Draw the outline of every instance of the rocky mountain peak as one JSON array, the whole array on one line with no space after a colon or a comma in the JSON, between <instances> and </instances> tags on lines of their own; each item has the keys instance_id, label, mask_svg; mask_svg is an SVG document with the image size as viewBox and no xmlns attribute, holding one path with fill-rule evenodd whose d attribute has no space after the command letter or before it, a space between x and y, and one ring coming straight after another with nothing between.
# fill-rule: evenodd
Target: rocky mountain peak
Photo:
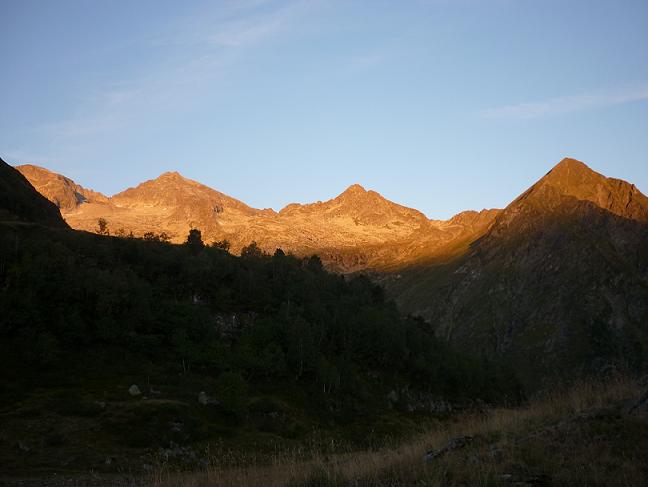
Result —
<instances>
[{"instance_id":1,"label":"rocky mountain peak","mask_svg":"<svg viewBox=\"0 0 648 487\"><path fill-rule=\"evenodd\" d=\"M381 206L385 205L390 206L396 204L384 198L380 193L375 191L366 189L359 184L353 184L331 201L337 204L348 205L350 204L356 206L358 205Z\"/></svg>"},{"instance_id":2,"label":"rocky mountain peak","mask_svg":"<svg viewBox=\"0 0 648 487\"><path fill-rule=\"evenodd\" d=\"M566 157L530 188L510 204L500 215L492 233L498 235L508 231L511 235L537 227L540 220L573 214L595 214L595 208L623 218L648 224L648 199L634 185L619 179L609 178L596 172L580 161Z\"/></svg>"},{"instance_id":3,"label":"rocky mountain peak","mask_svg":"<svg viewBox=\"0 0 648 487\"><path fill-rule=\"evenodd\" d=\"M577 188L584 186L589 186L603 183L607 178L591 169L589 166L575 159L570 158L566 158L561 161L538 182L540 183L549 184L555 187L558 187L568 192L577 191Z\"/></svg>"},{"instance_id":4,"label":"rocky mountain peak","mask_svg":"<svg viewBox=\"0 0 648 487\"><path fill-rule=\"evenodd\" d=\"M137 188L143 187L150 188L162 188L166 189L170 187L179 188L195 186L203 186L203 185L195 181L185 177L175 170L171 172L165 172L161 174L156 178L141 183Z\"/></svg>"},{"instance_id":5,"label":"rocky mountain peak","mask_svg":"<svg viewBox=\"0 0 648 487\"><path fill-rule=\"evenodd\" d=\"M179 172L175 171L168 171L170 172L165 172L163 173L159 176L153 181L163 181L167 180L176 181L187 181L188 179L181 175Z\"/></svg>"},{"instance_id":6,"label":"rocky mountain peak","mask_svg":"<svg viewBox=\"0 0 648 487\"><path fill-rule=\"evenodd\" d=\"M109 198L98 192L87 189L75 183L73 180L44 168L35 165L28 164L15 167L39 192L53 203L60 209L64 211L70 211L75 209L81 204L85 202L107 203Z\"/></svg>"},{"instance_id":7,"label":"rocky mountain peak","mask_svg":"<svg viewBox=\"0 0 648 487\"><path fill-rule=\"evenodd\" d=\"M363 194L367 193L367 191L364 187L359 184L355 183L355 184L350 185L342 194L352 195Z\"/></svg>"},{"instance_id":8,"label":"rocky mountain peak","mask_svg":"<svg viewBox=\"0 0 648 487\"><path fill-rule=\"evenodd\" d=\"M550 172L559 171L582 172L593 172L591 168L581 161L573 158L565 157L557 164L554 167Z\"/></svg>"},{"instance_id":9,"label":"rocky mountain peak","mask_svg":"<svg viewBox=\"0 0 648 487\"><path fill-rule=\"evenodd\" d=\"M532 193L537 193L537 197L546 200L555 200L566 197L591 203L603 209L620 216L646 222L648 218L648 199L633 185L623 180L607 177L593 170L583 163L574 159L566 158L557 165L543 178L530 189Z\"/></svg>"},{"instance_id":10,"label":"rocky mountain peak","mask_svg":"<svg viewBox=\"0 0 648 487\"><path fill-rule=\"evenodd\" d=\"M129 188L113 197L113 199L118 200L137 198L153 198L157 200L167 200L171 199L175 200L194 187L203 187L199 183L183 177L179 172L166 172L155 178L141 183L135 187Z\"/></svg>"},{"instance_id":11,"label":"rocky mountain peak","mask_svg":"<svg viewBox=\"0 0 648 487\"><path fill-rule=\"evenodd\" d=\"M30 164L25 164L17 166L16 165L16 169L20 170L22 172L38 173L49 174L56 174L51 171L45 168L36 165Z\"/></svg>"},{"instance_id":12,"label":"rocky mountain peak","mask_svg":"<svg viewBox=\"0 0 648 487\"><path fill-rule=\"evenodd\" d=\"M212 224L213 216L224 212L235 211L250 215L259 213L259 210L254 209L237 200L196 181L187 178L176 172L165 172L155 179L146 181L133 188L128 189L112 197L112 202L121 207L161 208L173 212L178 221L185 219L198 225L203 221L205 228Z\"/></svg>"}]
</instances>

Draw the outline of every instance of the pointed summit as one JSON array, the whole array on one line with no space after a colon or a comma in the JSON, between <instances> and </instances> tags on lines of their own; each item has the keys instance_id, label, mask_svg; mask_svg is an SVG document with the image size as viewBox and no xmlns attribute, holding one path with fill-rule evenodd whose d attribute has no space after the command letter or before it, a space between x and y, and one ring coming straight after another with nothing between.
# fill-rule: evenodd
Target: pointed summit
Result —
<instances>
[{"instance_id":1,"label":"pointed summit","mask_svg":"<svg viewBox=\"0 0 648 487\"><path fill-rule=\"evenodd\" d=\"M362 186L356 183L350 186L337 196L334 200L337 201L352 201L367 200L369 201L377 199L384 199L381 194L371 190L367 190Z\"/></svg>"},{"instance_id":2,"label":"pointed summit","mask_svg":"<svg viewBox=\"0 0 648 487\"><path fill-rule=\"evenodd\" d=\"M521 207L533 207L553 211L568 200L589 202L603 209L620 216L640 221L648 222L648 199L634 185L619 179L609 178L593 170L584 163L572 158L565 158L528 190L510 204L507 210L514 209L517 213Z\"/></svg>"},{"instance_id":3,"label":"pointed summit","mask_svg":"<svg viewBox=\"0 0 648 487\"><path fill-rule=\"evenodd\" d=\"M146 198L152 198L157 200L175 198L178 194L199 189L211 190L212 189L193 180L186 178L176 171L162 173L156 178L145 181L133 188L129 188L124 191L113 196L114 201L121 201L135 197L139 199L143 196Z\"/></svg>"},{"instance_id":4,"label":"pointed summit","mask_svg":"<svg viewBox=\"0 0 648 487\"><path fill-rule=\"evenodd\" d=\"M180 173L176 171L168 171L161 174L156 178L147 181L141 184L146 184L164 187L170 185L176 187L184 185L193 185L202 184L195 181L184 176Z\"/></svg>"},{"instance_id":5,"label":"pointed summit","mask_svg":"<svg viewBox=\"0 0 648 487\"><path fill-rule=\"evenodd\" d=\"M542 180L550 180L555 184L562 186L577 186L583 184L595 184L607 178L596 172L584 163L572 158L564 158L546 174Z\"/></svg>"},{"instance_id":6,"label":"pointed summit","mask_svg":"<svg viewBox=\"0 0 648 487\"><path fill-rule=\"evenodd\" d=\"M565 170L582 171L582 170L589 171L593 171L586 164L576 159L566 157L561 160L552 170L562 170L567 169Z\"/></svg>"},{"instance_id":7,"label":"pointed summit","mask_svg":"<svg viewBox=\"0 0 648 487\"><path fill-rule=\"evenodd\" d=\"M564 158L541 179L538 182L534 187L539 187L547 185L559 189L562 193L579 198L583 198L588 195L597 188L605 187L608 191L614 190L610 184L614 181L621 181L609 178L595 171L584 163L575 159L569 158ZM629 186L629 183L623 183ZM612 184L613 187L618 185Z\"/></svg>"},{"instance_id":8,"label":"pointed summit","mask_svg":"<svg viewBox=\"0 0 648 487\"><path fill-rule=\"evenodd\" d=\"M346 188L346 189L335 198L335 200L343 199L343 200L363 198L371 194L376 193L372 191L367 191L364 187L359 184L355 183Z\"/></svg>"},{"instance_id":9,"label":"pointed summit","mask_svg":"<svg viewBox=\"0 0 648 487\"><path fill-rule=\"evenodd\" d=\"M185 180L187 179L178 172L176 171L168 171L170 172L165 172L160 175L156 180L168 179L172 179Z\"/></svg>"},{"instance_id":10,"label":"pointed summit","mask_svg":"<svg viewBox=\"0 0 648 487\"><path fill-rule=\"evenodd\" d=\"M203 230L208 228L212 214L219 214L225 211L237 211L247 214L254 214L258 211L231 197L194 180L185 177L176 171L163 173L155 179L149 180L115 195L110 199L117 205L121 207L140 208L144 211L150 211L150 208L163 208L163 211L172 213L179 221L188 219L193 222L203 222Z\"/></svg>"},{"instance_id":11,"label":"pointed summit","mask_svg":"<svg viewBox=\"0 0 648 487\"><path fill-rule=\"evenodd\" d=\"M351 185L343 192L343 194L348 193L352 194L353 193L366 193L367 191L364 187L359 184L356 183Z\"/></svg>"}]
</instances>

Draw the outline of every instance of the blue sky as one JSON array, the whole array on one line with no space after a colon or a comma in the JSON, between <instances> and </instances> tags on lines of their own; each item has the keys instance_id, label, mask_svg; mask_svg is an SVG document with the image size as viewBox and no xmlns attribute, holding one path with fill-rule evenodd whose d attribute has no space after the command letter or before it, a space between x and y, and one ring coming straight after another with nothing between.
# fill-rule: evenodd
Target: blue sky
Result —
<instances>
[{"instance_id":1,"label":"blue sky","mask_svg":"<svg viewBox=\"0 0 648 487\"><path fill-rule=\"evenodd\" d=\"M85 186L111 194L172 169L258 207L280 208L288 203L329 199L356 181L397 202L420 209L432 218L446 218L462 210L504 206L567 155L582 160L601 173L634 182L644 193L648 192L648 3L644 0L533 0L271 1L267 0L177 1L0 1L0 58L3 67L0 82L0 156L12 164L34 163L65 174Z\"/></svg>"}]
</instances>

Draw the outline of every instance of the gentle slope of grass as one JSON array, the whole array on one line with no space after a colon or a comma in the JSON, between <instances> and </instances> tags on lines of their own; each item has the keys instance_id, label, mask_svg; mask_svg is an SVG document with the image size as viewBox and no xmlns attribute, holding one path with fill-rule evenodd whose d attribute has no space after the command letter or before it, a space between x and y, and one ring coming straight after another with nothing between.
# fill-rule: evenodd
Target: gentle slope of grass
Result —
<instances>
[{"instance_id":1,"label":"gentle slope of grass","mask_svg":"<svg viewBox=\"0 0 648 487\"><path fill-rule=\"evenodd\" d=\"M531 401L526 407L513 409L495 409L454 418L431 429L425 434L394 449L328 455L315 452L310 458L303 451L279 454L269 462L260 464L240 458L236 466L222 454L214 456L211 464L205 471L191 474L174 474L161 467L148 482L155 487L189 486L194 487L260 485L266 486L368 486L423 485L427 486L480 485L556 485L583 486L598 485L639 486L648 474L648 417L627 413L627 406L641 394L642 388L638 381L623 378L599 383L585 382ZM466 447L449 453L427 464L423 459L426 451L437 448L449 439L468 435L473 438Z\"/></svg>"}]
</instances>

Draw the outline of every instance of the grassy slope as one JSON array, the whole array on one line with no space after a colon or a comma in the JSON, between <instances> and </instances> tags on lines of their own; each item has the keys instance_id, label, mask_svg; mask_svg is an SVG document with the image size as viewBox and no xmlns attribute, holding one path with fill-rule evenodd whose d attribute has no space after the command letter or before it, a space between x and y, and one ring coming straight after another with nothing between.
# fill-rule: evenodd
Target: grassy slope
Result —
<instances>
[{"instance_id":1,"label":"grassy slope","mask_svg":"<svg viewBox=\"0 0 648 487\"><path fill-rule=\"evenodd\" d=\"M53 472L74 477L91 471L140 475L147 465L155 465L172 445L181 445L181 452L172 454L168 461L175 468L198 469L211 455L239 460L253 456L260 461L268 461L280 451L322 452L367 448L415 435L435 420L429 415L388 412L367 414L364 418L356 418L352 424L339 424L321 410L320 405L301 388L287 381L257 385L249 390L247 412L244 419L238 419L216 407L204 406L197 401L200 390L214 390L214 379L199 373L168 374L141 362L141 374L134 373L135 356L121 356L131 367L109 367L104 360L96 357L107 369L104 373L87 362L89 373L85 378L78 377L79 371L71 366L69 383L48 384L48 377L41 377L43 386L4 402L0 409L0 472L11 477L48 476ZM130 384L139 384L144 397L131 397L128 392Z\"/></svg>"},{"instance_id":2,"label":"grassy slope","mask_svg":"<svg viewBox=\"0 0 648 487\"><path fill-rule=\"evenodd\" d=\"M268 465L223 466L217 457L204 473L176 476L161 468L148 482L150 486L159 487L187 486L194 487L256 485L275 486L385 486L404 485L439 486L480 485L639 486L648 475L648 415L628 413L628 405L636 401L643 389L637 382L623 378L604 383L581 383L568 390L551 394L531 402L526 408L510 409L495 409L439 423L423 435L394 449L387 448L369 452L332 455L316 455L308 461L297 455L279 455ZM450 452L426 465L422 458L427 450L437 448L449 439L465 435L473 436L473 440L465 448Z\"/></svg>"}]
</instances>

